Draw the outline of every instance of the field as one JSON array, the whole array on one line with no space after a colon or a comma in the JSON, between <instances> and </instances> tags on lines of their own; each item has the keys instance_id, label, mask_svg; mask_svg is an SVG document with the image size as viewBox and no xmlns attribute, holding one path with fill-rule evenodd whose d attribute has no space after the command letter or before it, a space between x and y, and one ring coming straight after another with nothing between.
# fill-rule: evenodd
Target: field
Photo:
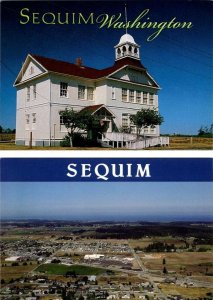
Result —
<instances>
[{"instance_id":1,"label":"field","mask_svg":"<svg viewBox=\"0 0 213 300\"><path fill-rule=\"evenodd\" d=\"M1 278L5 280L7 283L11 280L23 277L24 276L25 276L37 266L37 263L32 263L31 265L28 261L28 263L26 266L21 263L19 263L19 266L10 266L12 265L2 266L1 269Z\"/></svg>"},{"instance_id":2,"label":"field","mask_svg":"<svg viewBox=\"0 0 213 300\"><path fill-rule=\"evenodd\" d=\"M35 271L44 273L50 275L66 275L67 272L75 272L76 275L99 275L105 272L105 270L100 268L95 268L87 266L76 265L68 266L60 264L56 264L52 263L54 264L44 264L38 267Z\"/></svg>"},{"instance_id":3,"label":"field","mask_svg":"<svg viewBox=\"0 0 213 300\"><path fill-rule=\"evenodd\" d=\"M185 245L185 244L182 239L180 239L174 238L170 236L165 236L167 237L147 237L142 239L134 240L130 240L129 242L133 248L139 247L139 248L143 249L147 247L150 244L154 242L161 242L169 244L173 244L177 247L180 247Z\"/></svg>"},{"instance_id":4,"label":"field","mask_svg":"<svg viewBox=\"0 0 213 300\"><path fill-rule=\"evenodd\" d=\"M164 265L167 269L168 273L174 273L184 275L192 275L194 276L199 275L203 275L205 278L209 274L213 274L212 252L183 252L179 253L164 253L142 254L140 255L143 261L145 266L150 270L157 272L162 272ZM163 258L165 258L166 263L167 264L163 265ZM213 283L213 277L212 280Z\"/></svg>"},{"instance_id":5,"label":"field","mask_svg":"<svg viewBox=\"0 0 213 300\"><path fill-rule=\"evenodd\" d=\"M182 150L186 149L195 149L193 150L200 149L213 149L213 138L192 137L170 137L170 144L169 149L178 149Z\"/></svg>"},{"instance_id":6,"label":"field","mask_svg":"<svg viewBox=\"0 0 213 300\"><path fill-rule=\"evenodd\" d=\"M191 297L196 297L197 300L197 297L204 297L208 294L206 293L213 293L213 288L188 287L184 287L168 284L161 284L160 287L164 293L172 295L183 295L186 297L190 297L191 300Z\"/></svg>"},{"instance_id":7,"label":"field","mask_svg":"<svg viewBox=\"0 0 213 300\"><path fill-rule=\"evenodd\" d=\"M167 147L156 147L146 148L146 150L209 150L213 149L213 138L188 137L170 137L170 145ZM18 146L14 144L16 143L11 143L7 142L9 143L0 143L0 150L66 150L64 151L71 150L108 150L106 151L113 150L127 150L129 149L121 148L109 148L89 147L72 147L74 148L66 147L32 147L32 149L29 148L29 146ZM137 149L140 150L142 149Z\"/></svg>"},{"instance_id":8,"label":"field","mask_svg":"<svg viewBox=\"0 0 213 300\"><path fill-rule=\"evenodd\" d=\"M0 141L14 141L15 139L15 134L11 133L13 134L5 133L0 133Z\"/></svg>"}]
</instances>

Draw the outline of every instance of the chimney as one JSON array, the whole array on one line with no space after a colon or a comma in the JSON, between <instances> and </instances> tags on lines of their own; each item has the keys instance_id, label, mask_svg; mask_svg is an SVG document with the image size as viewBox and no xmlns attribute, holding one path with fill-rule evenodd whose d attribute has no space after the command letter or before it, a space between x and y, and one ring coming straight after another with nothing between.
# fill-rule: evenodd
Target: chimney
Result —
<instances>
[{"instance_id":1,"label":"chimney","mask_svg":"<svg viewBox=\"0 0 213 300\"><path fill-rule=\"evenodd\" d=\"M80 58L76 58L76 63L75 64L80 67L82 66L82 59Z\"/></svg>"}]
</instances>

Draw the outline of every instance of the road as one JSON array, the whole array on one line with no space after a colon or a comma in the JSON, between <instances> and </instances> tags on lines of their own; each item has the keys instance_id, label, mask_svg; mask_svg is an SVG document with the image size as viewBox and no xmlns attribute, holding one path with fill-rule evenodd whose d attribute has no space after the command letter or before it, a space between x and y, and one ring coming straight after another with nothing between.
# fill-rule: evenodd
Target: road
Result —
<instances>
[{"instance_id":1,"label":"road","mask_svg":"<svg viewBox=\"0 0 213 300\"><path fill-rule=\"evenodd\" d=\"M154 291L159 298L160 296L160 299L167 299L167 296L163 293L161 289L159 289L158 285L154 282L153 277L149 272L149 271L144 265L141 259L137 254L134 249L129 242L129 246L131 250L132 254L137 262L141 270L140 275L147 278L147 280L151 283L154 288Z\"/></svg>"}]
</instances>

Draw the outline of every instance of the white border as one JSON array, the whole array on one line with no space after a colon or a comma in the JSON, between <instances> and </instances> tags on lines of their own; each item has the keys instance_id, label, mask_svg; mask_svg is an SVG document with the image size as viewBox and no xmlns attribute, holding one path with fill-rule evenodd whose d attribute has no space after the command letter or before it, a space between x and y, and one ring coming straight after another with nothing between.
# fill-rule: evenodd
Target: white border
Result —
<instances>
[{"instance_id":1,"label":"white border","mask_svg":"<svg viewBox=\"0 0 213 300\"><path fill-rule=\"evenodd\" d=\"M135 158L213 158L213 150L0 150L0 158L130 158L128 159Z\"/></svg>"}]
</instances>

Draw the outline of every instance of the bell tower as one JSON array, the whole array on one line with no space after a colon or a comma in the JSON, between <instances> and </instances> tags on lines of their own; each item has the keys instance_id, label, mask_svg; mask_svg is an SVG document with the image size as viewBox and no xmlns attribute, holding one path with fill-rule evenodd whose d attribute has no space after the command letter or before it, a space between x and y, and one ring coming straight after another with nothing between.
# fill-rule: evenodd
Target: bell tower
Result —
<instances>
[{"instance_id":1,"label":"bell tower","mask_svg":"<svg viewBox=\"0 0 213 300\"><path fill-rule=\"evenodd\" d=\"M139 50L140 46L135 42L133 37L129 34L127 33L122 36L121 37L119 43L114 47L115 49L115 57L116 61L121 59L127 57L133 58L137 60L140 60L140 55Z\"/></svg>"}]
</instances>

